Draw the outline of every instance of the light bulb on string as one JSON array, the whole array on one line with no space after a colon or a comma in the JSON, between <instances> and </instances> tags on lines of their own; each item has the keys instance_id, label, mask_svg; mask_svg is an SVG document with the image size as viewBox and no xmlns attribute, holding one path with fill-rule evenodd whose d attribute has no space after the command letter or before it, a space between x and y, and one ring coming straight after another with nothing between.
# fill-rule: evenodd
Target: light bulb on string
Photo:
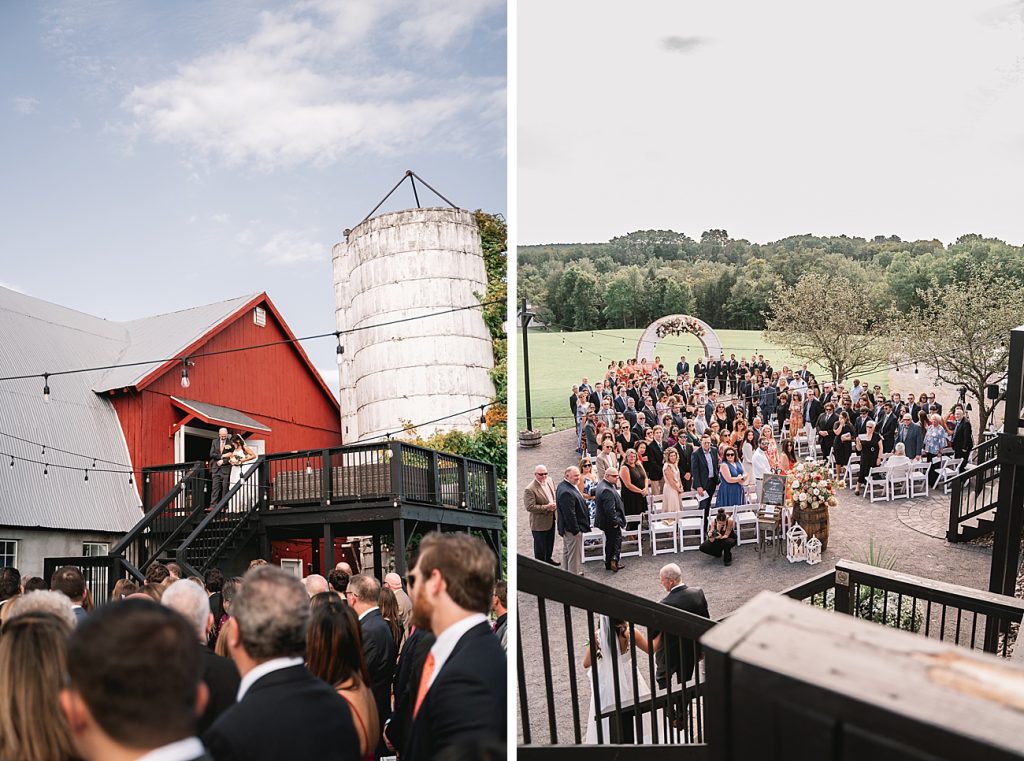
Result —
<instances>
[{"instance_id":1,"label":"light bulb on string","mask_svg":"<svg viewBox=\"0 0 1024 761\"><path fill-rule=\"evenodd\" d=\"M84 469L84 482L88 483L89 479L88 469Z\"/></svg>"},{"instance_id":2,"label":"light bulb on string","mask_svg":"<svg viewBox=\"0 0 1024 761\"><path fill-rule=\"evenodd\" d=\"M10 466L12 469L15 465L15 460L13 455L11 457Z\"/></svg>"},{"instance_id":3,"label":"light bulb on string","mask_svg":"<svg viewBox=\"0 0 1024 761\"><path fill-rule=\"evenodd\" d=\"M189 362L188 358L182 358L181 382L180 380L181 387L186 389L190 387L190 380L188 374L188 370Z\"/></svg>"},{"instance_id":4,"label":"light bulb on string","mask_svg":"<svg viewBox=\"0 0 1024 761\"><path fill-rule=\"evenodd\" d=\"M46 452L46 448L45 445L46 444L42 445L42 449L41 456L45 457Z\"/></svg>"},{"instance_id":5,"label":"light bulb on string","mask_svg":"<svg viewBox=\"0 0 1024 761\"><path fill-rule=\"evenodd\" d=\"M306 475L312 475L313 471L310 462L307 457L306 464Z\"/></svg>"},{"instance_id":6,"label":"light bulb on string","mask_svg":"<svg viewBox=\"0 0 1024 761\"><path fill-rule=\"evenodd\" d=\"M556 426L555 419L553 416L551 419L551 431L554 432L556 431Z\"/></svg>"},{"instance_id":7,"label":"light bulb on string","mask_svg":"<svg viewBox=\"0 0 1024 761\"><path fill-rule=\"evenodd\" d=\"M48 478L48 464L44 464L44 473L43 471L44 478Z\"/></svg>"},{"instance_id":8,"label":"light bulb on string","mask_svg":"<svg viewBox=\"0 0 1024 761\"><path fill-rule=\"evenodd\" d=\"M48 384L49 373L44 373L43 376L44 381L44 385L43 394L44 402L49 403L50 399L50 388Z\"/></svg>"},{"instance_id":9,"label":"light bulb on string","mask_svg":"<svg viewBox=\"0 0 1024 761\"><path fill-rule=\"evenodd\" d=\"M480 408L480 413L481 411L479 422L480 422L481 430L487 430L487 424L485 412L485 407L483 404Z\"/></svg>"},{"instance_id":10,"label":"light bulb on string","mask_svg":"<svg viewBox=\"0 0 1024 761\"><path fill-rule=\"evenodd\" d=\"M339 364L341 364L344 353L344 348L341 342L341 333L342 332L338 331L335 333L338 344L336 350L336 359Z\"/></svg>"},{"instance_id":11,"label":"light bulb on string","mask_svg":"<svg viewBox=\"0 0 1024 761\"><path fill-rule=\"evenodd\" d=\"M919 371L917 363L915 361L915 364L914 373L918 375Z\"/></svg>"},{"instance_id":12,"label":"light bulb on string","mask_svg":"<svg viewBox=\"0 0 1024 761\"><path fill-rule=\"evenodd\" d=\"M128 483L129 485L133 485L133 475L130 471L128 474Z\"/></svg>"},{"instance_id":13,"label":"light bulb on string","mask_svg":"<svg viewBox=\"0 0 1024 761\"><path fill-rule=\"evenodd\" d=\"M97 458L94 457L93 459L92 468L95 469L97 464Z\"/></svg>"}]
</instances>

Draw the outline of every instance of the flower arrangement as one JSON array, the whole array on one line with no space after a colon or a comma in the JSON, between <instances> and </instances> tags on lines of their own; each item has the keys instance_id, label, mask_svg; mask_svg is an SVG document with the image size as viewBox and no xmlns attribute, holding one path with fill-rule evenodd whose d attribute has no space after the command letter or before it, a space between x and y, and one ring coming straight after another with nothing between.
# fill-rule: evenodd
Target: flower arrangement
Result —
<instances>
[{"instance_id":1,"label":"flower arrangement","mask_svg":"<svg viewBox=\"0 0 1024 761\"><path fill-rule=\"evenodd\" d=\"M705 332L702 326L693 318L688 317L669 320L661 324L655 331L658 338L663 338L667 335L675 335L692 334L700 338L704 336Z\"/></svg>"},{"instance_id":2,"label":"flower arrangement","mask_svg":"<svg viewBox=\"0 0 1024 761\"><path fill-rule=\"evenodd\" d=\"M791 473L790 483L793 505L806 510L819 510L837 506L836 490L841 487L841 482L832 480L827 467L824 463L808 462L799 462Z\"/></svg>"}]
</instances>

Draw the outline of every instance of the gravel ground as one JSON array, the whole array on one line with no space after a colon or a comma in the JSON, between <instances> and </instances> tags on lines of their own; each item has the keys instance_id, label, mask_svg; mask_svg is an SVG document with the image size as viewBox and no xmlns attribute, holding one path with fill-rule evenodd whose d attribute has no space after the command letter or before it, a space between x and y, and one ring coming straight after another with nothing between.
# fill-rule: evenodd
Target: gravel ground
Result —
<instances>
[{"instance_id":1,"label":"gravel ground","mask_svg":"<svg viewBox=\"0 0 1024 761\"><path fill-rule=\"evenodd\" d=\"M968 544L952 545L943 541L946 496L891 503L871 503L844 490L839 492L839 506L830 512L830 541L820 565L791 564L782 557L759 559L752 544L735 548L731 567L698 552L624 558L625 569L615 574L605 570L601 562L584 563L584 574L591 579L656 601L665 595L658 582L658 570L667 562L679 563L686 583L704 589L712 616L718 618L737 609L761 590L780 591L833 567L838 559L863 560L870 540L896 553L898 571L933 579L946 580L978 589L987 589L991 549ZM535 464L544 463L557 482L565 468L578 460L573 449L573 430L546 435L538 448L518 450L516 494L518 552L532 556L532 541L527 514L521 506L522 489L530 482ZM528 707L534 732L547 727L542 655L538 633L539 615L536 597L519 593L518 608L528 689ZM548 610L554 663L558 727L572 726L571 700L564 628L561 611ZM585 716L590 691L583 682L583 668L577 668L580 709ZM586 624L574 624L574 640L586 640ZM555 558L562 558L561 539L556 537ZM532 742L548 742L547 737L534 737ZM582 654L577 646L577 665Z\"/></svg>"}]
</instances>

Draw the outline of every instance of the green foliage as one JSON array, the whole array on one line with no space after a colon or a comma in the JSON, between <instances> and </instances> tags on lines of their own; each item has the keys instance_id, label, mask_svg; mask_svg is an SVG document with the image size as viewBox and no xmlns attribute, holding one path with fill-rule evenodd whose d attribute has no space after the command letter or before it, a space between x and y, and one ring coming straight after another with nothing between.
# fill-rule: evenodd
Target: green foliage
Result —
<instances>
[{"instance_id":1,"label":"green foliage","mask_svg":"<svg viewBox=\"0 0 1024 761\"><path fill-rule=\"evenodd\" d=\"M918 632L923 622L923 616L918 603L894 592L888 592L861 583L857 587L857 596L855 613L857 617L906 631ZM897 562L897 551L877 544L872 536L860 560L865 564L886 570L894 570Z\"/></svg>"},{"instance_id":2,"label":"green foliage","mask_svg":"<svg viewBox=\"0 0 1024 761\"><path fill-rule=\"evenodd\" d=\"M962 282L979 266L1024 287L1024 248L978 235L963 235L947 247L937 240L902 241L895 235L879 235L869 239L846 236L822 237L801 234L763 245L729 237L725 230L707 230L696 241L684 234L665 230L636 231L603 243L531 246L519 248L519 293L529 299L540 320L578 330L639 328L666 314L685 312L704 319L718 329L763 330L770 315L767 304L781 287L793 287L807 274L846 278L866 294L869 302L882 312L893 306L902 314L923 306L919 292L936 287L941 290Z\"/></svg>"}]
</instances>

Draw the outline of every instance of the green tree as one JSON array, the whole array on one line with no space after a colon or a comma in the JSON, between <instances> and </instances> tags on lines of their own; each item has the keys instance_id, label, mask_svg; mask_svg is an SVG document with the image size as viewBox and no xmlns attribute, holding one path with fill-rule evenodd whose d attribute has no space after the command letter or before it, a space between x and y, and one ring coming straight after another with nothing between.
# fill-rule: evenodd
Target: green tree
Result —
<instances>
[{"instance_id":1,"label":"green tree","mask_svg":"<svg viewBox=\"0 0 1024 761\"><path fill-rule=\"evenodd\" d=\"M1006 347L1010 331L1021 323L1024 312L1024 292L1017 281L977 265L965 273L969 278L953 287L941 288L936 285L918 292L922 305L900 319L893 334L897 336L914 334L914 342L897 341L896 350L903 359L919 359L933 370L936 379L956 387L965 387L975 401L978 412L978 432L986 428L1000 399L994 401L986 399L986 386L1006 380L1008 369L1008 351Z\"/></svg>"},{"instance_id":2,"label":"green tree","mask_svg":"<svg viewBox=\"0 0 1024 761\"><path fill-rule=\"evenodd\" d=\"M815 362L828 369L834 383L852 375L877 370L887 365L888 332L885 312L880 311L865 288L842 277L811 273L806 275L793 287L781 287L770 301L770 312L766 324L766 338L784 347L797 357L808 362Z\"/></svg>"}]
</instances>

